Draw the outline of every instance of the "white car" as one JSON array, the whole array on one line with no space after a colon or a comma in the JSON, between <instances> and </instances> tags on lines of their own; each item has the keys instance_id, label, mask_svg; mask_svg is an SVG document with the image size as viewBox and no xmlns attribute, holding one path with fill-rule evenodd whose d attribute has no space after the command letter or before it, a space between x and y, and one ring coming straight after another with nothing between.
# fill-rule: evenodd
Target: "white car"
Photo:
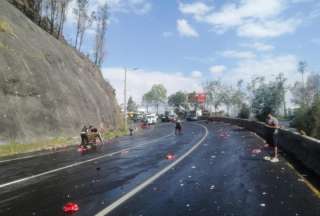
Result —
<instances>
[{"instance_id":1,"label":"white car","mask_svg":"<svg viewBox=\"0 0 320 216\"><path fill-rule=\"evenodd\" d=\"M147 123L150 124L156 124L158 119L158 116L155 114L147 114L145 117Z\"/></svg>"}]
</instances>

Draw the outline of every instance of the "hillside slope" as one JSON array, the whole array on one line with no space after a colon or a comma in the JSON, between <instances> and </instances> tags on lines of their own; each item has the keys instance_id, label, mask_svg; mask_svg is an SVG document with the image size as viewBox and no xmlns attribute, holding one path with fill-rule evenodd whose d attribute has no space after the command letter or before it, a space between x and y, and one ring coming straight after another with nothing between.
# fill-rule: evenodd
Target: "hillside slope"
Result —
<instances>
[{"instance_id":1,"label":"hillside slope","mask_svg":"<svg viewBox=\"0 0 320 216\"><path fill-rule=\"evenodd\" d=\"M103 78L101 73L86 57L82 56L72 48L51 36L36 25L23 14L6 1L0 1L0 140L14 139L23 140L34 138L42 138L51 136L72 135L77 135L83 124L93 124L107 128L118 128L120 123L120 115L113 88Z\"/></svg>"}]
</instances>

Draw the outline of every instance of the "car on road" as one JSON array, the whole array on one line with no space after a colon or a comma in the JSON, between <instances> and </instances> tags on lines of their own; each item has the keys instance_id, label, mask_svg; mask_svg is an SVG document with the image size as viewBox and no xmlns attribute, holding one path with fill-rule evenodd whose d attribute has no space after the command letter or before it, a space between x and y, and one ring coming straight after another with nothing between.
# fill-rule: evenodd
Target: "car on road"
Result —
<instances>
[{"instance_id":1,"label":"car on road","mask_svg":"<svg viewBox=\"0 0 320 216\"><path fill-rule=\"evenodd\" d=\"M195 121L199 120L199 118L196 112L194 111L190 112L189 112L186 117L186 120L189 121Z\"/></svg>"},{"instance_id":2,"label":"car on road","mask_svg":"<svg viewBox=\"0 0 320 216\"><path fill-rule=\"evenodd\" d=\"M173 114L169 115L168 117L171 122L175 122L177 119L177 115Z\"/></svg>"},{"instance_id":3,"label":"car on road","mask_svg":"<svg viewBox=\"0 0 320 216\"><path fill-rule=\"evenodd\" d=\"M171 121L169 115L161 115L160 118L162 122L170 122Z\"/></svg>"},{"instance_id":4,"label":"car on road","mask_svg":"<svg viewBox=\"0 0 320 216\"><path fill-rule=\"evenodd\" d=\"M158 120L158 116L155 114L147 114L145 117L145 122L148 124L156 124Z\"/></svg>"}]
</instances>

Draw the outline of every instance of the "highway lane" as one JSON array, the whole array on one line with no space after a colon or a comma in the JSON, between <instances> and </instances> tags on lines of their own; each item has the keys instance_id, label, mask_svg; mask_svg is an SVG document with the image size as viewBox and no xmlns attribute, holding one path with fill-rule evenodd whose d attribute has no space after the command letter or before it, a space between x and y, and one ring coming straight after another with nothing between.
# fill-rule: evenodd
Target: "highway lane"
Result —
<instances>
[{"instance_id":1,"label":"highway lane","mask_svg":"<svg viewBox=\"0 0 320 216\"><path fill-rule=\"evenodd\" d=\"M80 207L80 211L73 215L95 215L114 204L118 203L118 199L125 198L125 202L109 213L109 215L202 215L291 215L296 216L305 215L316 216L320 215L320 199L308 186L302 176L290 167L285 159L281 158L280 162L275 164L264 160L263 157L272 153L272 149L265 147L263 140L247 130L221 123L213 123L198 125L190 123L185 123L183 136L170 136L174 125L164 125L154 131L154 135L135 138L137 142L131 143L125 138L112 148L119 148L137 145L136 148L78 166L70 168L32 180L5 187L0 189L0 215L56 215L64 215L61 209L64 204L69 201L76 201ZM132 197L127 197L131 192L167 167L172 165L197 144L196 148L186 156L183 160ZM165 155L170 152L177 156L173 161L166 160ZM95 153L88 158L93 158L102 153ZM207 127L209 132L208 137L203 127ZM81 157L75 153L73 160ZM254 153L258 148L262 153ZM30 165L38 160L33 159Z\"/></svg>"},{"instance_id":2,"label":"highway lane","mask_svg":"<svg viewBox=\"0 0 320 216\"><path fill-rule=\"evenodd\" d=\"M144 130L143 133L132 137L127 136L119 138L106 142L104 146L99 146L98 150L89 154L85 154L79 157L79 153L75 150L79 147L75 146L57 151L46 151L33 154L29 154L22 156L0 159L0 187L1 189L1 184L40 173L68 165L77 162L83 161L106 154L120 151L121 149L134 148L137 144L142 145L156 142L160 139L165 139L172 134L172 124L161 124L155 128Z\"/></svg>"},{"instance_id":3,"label":"highway lane","mask_svg":"<svg viewBox=\"0 0 320 216\"><path fill-rule=\"evenodd\" d=\"M178 155L189 149L203 134L203 129L197 125L185 125L185 135L177 137L172 135L173 129L173 124L167 124L154 130L151 137L143 137L147 139L140 142L129 142L134 147L128 151L123 151L110 157L107 157L54 173L51 173L29 181L19 183L1 188L0 195L0 215L63 215L61 208L68 201L75 201L79 203L81 210L77 215L93 215L99 209L110 203L133 188L139 183L155 173L160 169L170 163L165 157L168 152L173 152ZM36 165L42 163L41 156L37 159L32 159L33 163L29 162L29 166ZM115 145L119 148L123 147L127 148L126 139ZM15 164L16 171L22 168ZM24 164L21 160L19 163L24 169ZM52 155L49 157L56 157ZM51 160L52 163L56 162Z\"/></svg>"},{"instance_id":4,"label":"highway lane","mask_svg":"<svg viewBox=\"0 0 320 216\"><path fill-rule=\"evenodd\" d=\"M113 216L120 215L134 215L138 216L151 215L172 215L185 216L189 215L236 216L267 216L271 215L314 216L320 215L320 199L307 185L302 176L292 169L285 159L281 158L280 162L275 164L262 159L273 152L269 147L264 147L265 143L254 134L243 129L221 123L211 123L207 126L211 132L207 140L192 156L187 158L173 170L168 173L146 188L136 196L109 214ZM253 154L253 150L261 149L261 153Z\"/></svg>"}]
</instances>

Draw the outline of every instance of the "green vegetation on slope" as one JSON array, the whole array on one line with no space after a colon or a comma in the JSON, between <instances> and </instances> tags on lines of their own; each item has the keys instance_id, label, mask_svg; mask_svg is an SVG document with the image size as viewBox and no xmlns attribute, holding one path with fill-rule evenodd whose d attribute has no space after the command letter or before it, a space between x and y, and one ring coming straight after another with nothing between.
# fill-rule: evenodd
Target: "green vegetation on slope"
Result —
<instances>
[{"instance_id":1,"label":"green vegetation on slope","mask_svg":"<svg viewBox=\"0 0 320 216\"><path fill-rule=\"evenodd\" d=\"M14 141L12 141L6 144L0 145L0 157L13 155L32 152L47 150L55 150L57 149L79 144L79 140L71 138L72 137L55 137L57 138L39 140L34 142L28 143L21 143ZM120 130L111 130L107 132L102 134L103 138L103 139L108 140L119 137L124 136L128 134L128 131L122 129Z\"/></svg>"}]
</instances>

